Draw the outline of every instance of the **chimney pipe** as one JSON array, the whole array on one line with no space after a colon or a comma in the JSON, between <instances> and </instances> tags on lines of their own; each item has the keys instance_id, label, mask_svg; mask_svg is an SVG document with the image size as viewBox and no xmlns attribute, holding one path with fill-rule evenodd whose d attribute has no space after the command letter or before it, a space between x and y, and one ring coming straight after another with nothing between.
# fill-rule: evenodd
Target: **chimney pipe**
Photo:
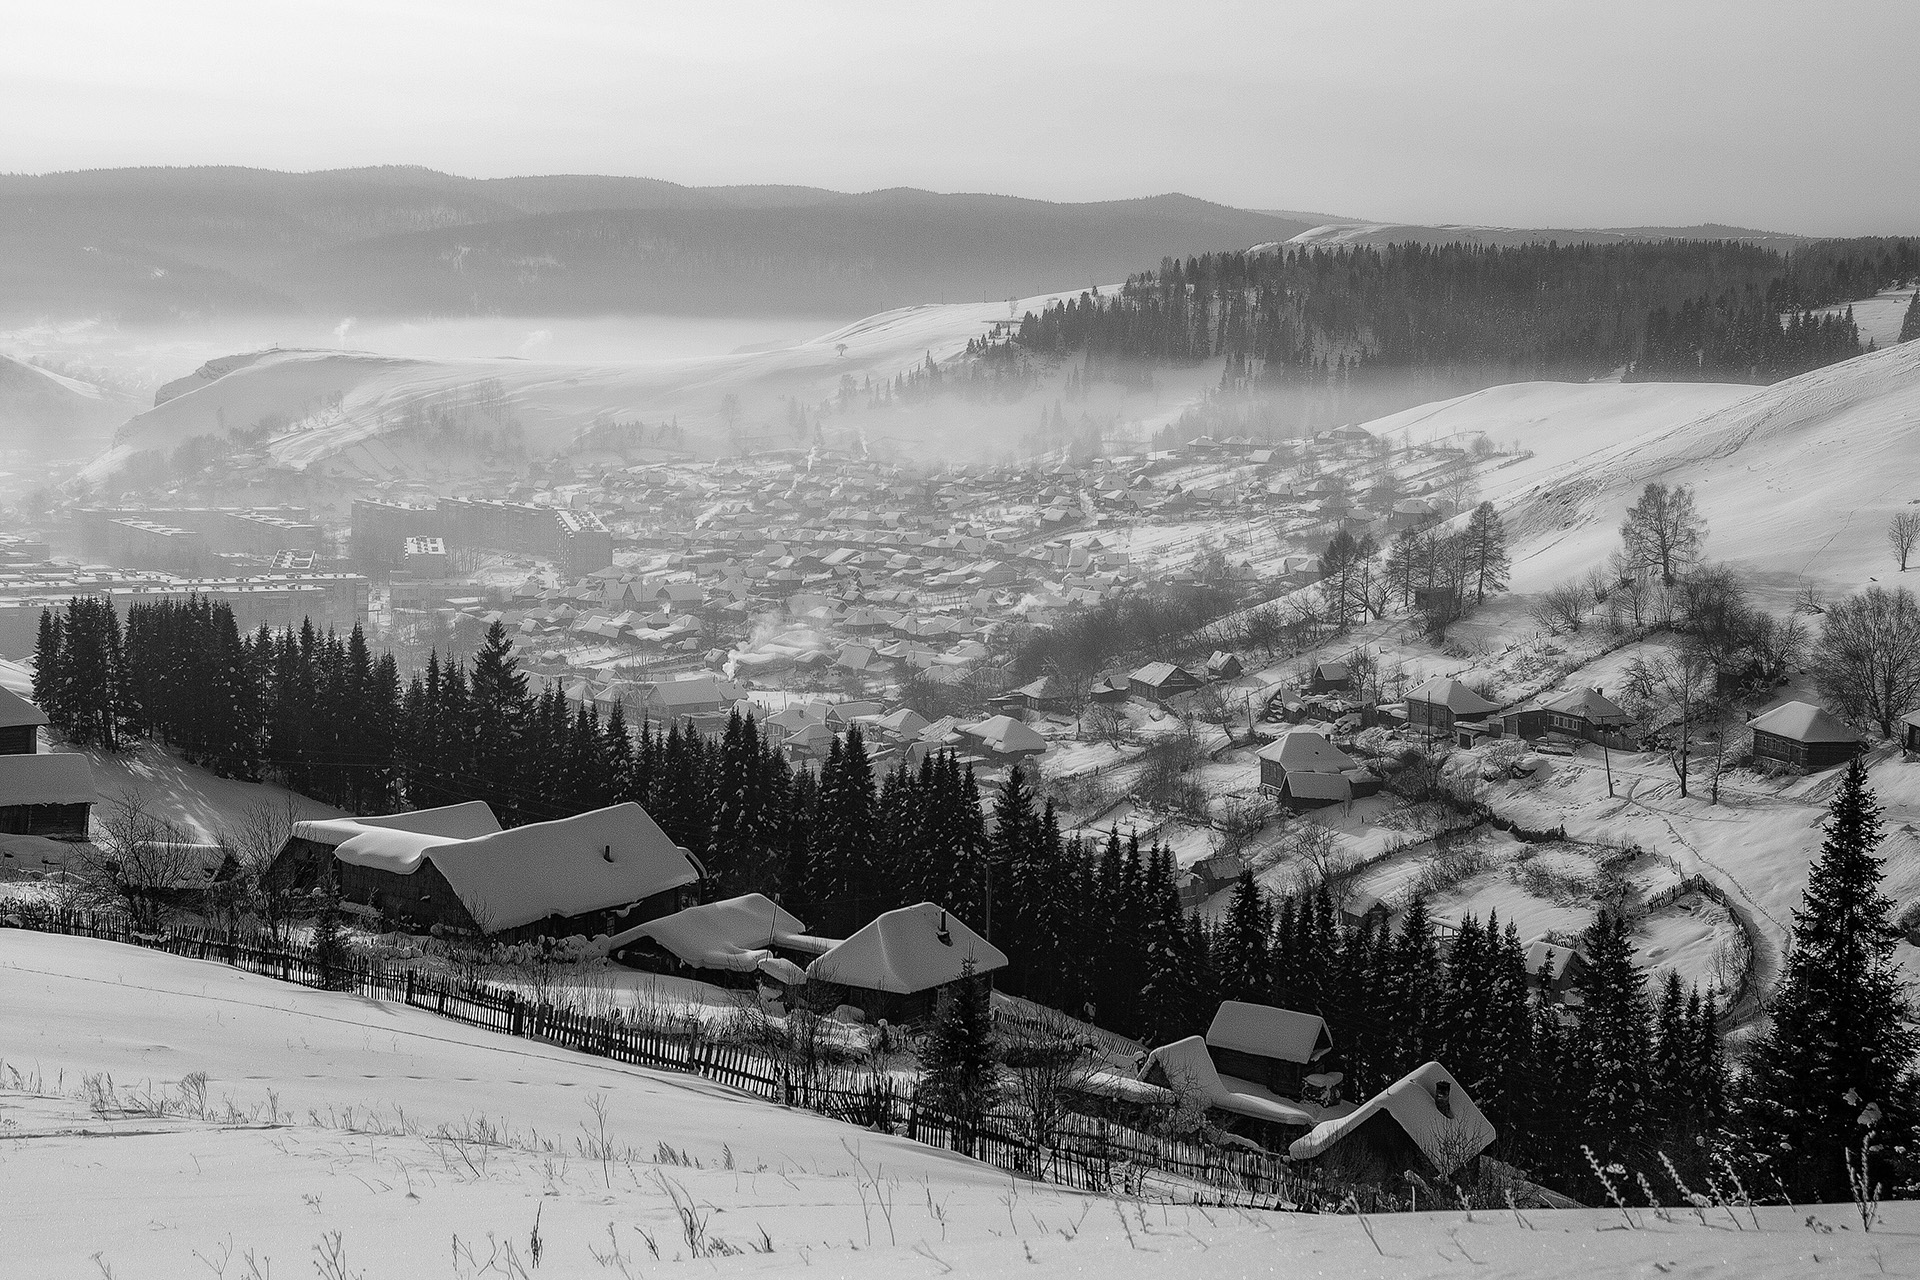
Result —
<instances>
[{"instance_id":1,"label":"chimney pipe","mask_svg":"<svg viewBox=\"0 0 1920 1280\"><path fill-rule=\"evenodd\" d=\"M1451 1102L1451 1083L1444 1081L1434 1084L1434 1101L1437 1109L1442 1116L1451 1118L1453 1114Z\"/></svg>"}]
</instances>

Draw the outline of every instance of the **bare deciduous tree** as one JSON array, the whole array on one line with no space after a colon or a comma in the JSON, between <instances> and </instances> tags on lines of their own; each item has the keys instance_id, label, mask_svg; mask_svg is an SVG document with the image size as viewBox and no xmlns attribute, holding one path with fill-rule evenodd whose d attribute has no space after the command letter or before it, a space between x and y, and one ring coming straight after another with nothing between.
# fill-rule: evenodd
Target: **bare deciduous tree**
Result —
<instances>
[{"instance_id":1,"label":"bare deciduous tree","mask_svg":"<svg viewBox=\"0 0 1920 1280\"><path fill-rule=\"evenodd\" d=\"M101 835L78 862L81 893L97 905L123 906L140 929L156 929L168 910L186 891L204 888L208 858L183 829L162 816L148 796L137 790L121 794L108 802L98 820Z\"/></svg>"},{"instance_id":2,"label":"bare deciduous tree","mask_svg":"<svg viewBox=\"0 0 1920 1280\"><path fill-rule=\"evenodd\" d=\"M1672 585L1684 570L1699 559L1707 525L1695 507L1692 489L1684 485L1669 486L1656 482L1647 484L1636 504L1629 510L1621 530L1624 553L1636 573L1657 574L1664 585Z\"/></svg>"},{"instance_id":3,"label":"bare deciduous tree","mask_svg":"<svg viewBox=\"0 0 1920 1280\"><path fill-rule=\"evenodd\" d=\"M1670 730L1676 737L1670 758L1678 780L1682 797L1688 796L1688 772L1694 739L1701 721L1718 713L1714 709L1715 670L1712 662L1705 654L1689 650L1677 650L1648 657L1635 657L1625 674L1624 689L1637 714L1654 727Z\"/></svg>"},{"instance_id":4,"label":"bare deciduous tree","mask_svg":"<svg viewBox=\"0 0 1920 1280\"><path fill-rule=\"evenodd\" d=\"M216 833L216 844L238 869L227 906L230 911L249 910L278 944L287 941L298 891L291 873L271 874L274 861L302 815L300 803L291 792L272 798L261 799L224 824Z\"/></svg>"},{"instance_id":5,"label":"bare deciduous tree","mask_svg":"<svg viewBox=\"0 0 1920 1280\"><path fill-rule=\"evenodd\" d=\"M1848 715L1876 724L1883 736L1892 737L1899 719L1920 704L1920 608L1910 590L1873 587L1832 605L1824 615L1822 635L1816 650L1817 681L1821 694Z\"/></svg>"},{"instance_id":6,"label":"bare deciduous tree","mask_svg":"<svg viewBox=\"0 0 1920 1280\"><path fill-rule=\"evenodd\" d=\"M1907 569L1909 559L1917 543L1920 543L1920 512L1904 511L1895 514L1890 521L1887 530L1887 539L1902 573Z\"/></svg>"}]
</instances>

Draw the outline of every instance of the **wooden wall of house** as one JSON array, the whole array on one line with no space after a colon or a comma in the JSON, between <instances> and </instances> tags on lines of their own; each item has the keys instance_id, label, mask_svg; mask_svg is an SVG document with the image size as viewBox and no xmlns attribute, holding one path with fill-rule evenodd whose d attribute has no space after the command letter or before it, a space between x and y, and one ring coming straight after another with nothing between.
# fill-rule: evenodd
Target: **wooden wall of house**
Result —
<instances>
[{"instance_id":1,"label":"wooden wall of house","mask_svg":"<svg viewBox=\"0 0 1920 1280\"><path fill-rule=\"evenodd\" d=\"M0 833L48 836L86 836L91 805L87 803L72 804L37 804L0 806Z\"/></svg>"},{"instance_id":2,"label":"wooden wall of house","mask_svg":"<svg viewBox=\"0 0 1920 1280\"><path fill-rule=\"evenodd\" d=\"M1283 1060L1210 1045L1206 1048L1217 1072L1264 1086L1283 1097L1299 1098L1305 1071L1303 1065Z\"/></svg>"},{"instance_id":3,"label":"wooden wall of house","mask_svg":"<svg viewBox=\"0 0 1920 1280\"><path fill-rule=\"evenodd\" d=\"M29 724L0 727L0 754L37 754L37 727Z\"/></svg>"},{"instance_id":4,"label":"wooden wall of house","mask_svg":"<svg viewBox=\"0 0 1920 1280\"><path fill-rule=\"evenodd\" d=\"M1403 1174L1413 1171L1430 1178L1436 1174L1434 1165L1390 1113L1383 1110L1370 1117L1313 1160L1311 1165L1331 1178L1392 1188L1396 1194L1405 1194L1407 1185Z\"/></svg>"}]
</instances>

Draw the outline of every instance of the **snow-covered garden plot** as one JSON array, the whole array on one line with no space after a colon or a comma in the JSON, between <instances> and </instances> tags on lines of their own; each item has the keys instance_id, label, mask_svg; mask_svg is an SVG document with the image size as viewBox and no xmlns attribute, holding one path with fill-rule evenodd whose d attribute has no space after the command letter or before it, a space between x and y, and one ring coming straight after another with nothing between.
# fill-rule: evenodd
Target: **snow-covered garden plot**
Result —
<instances>
[{"instance_id":1,"label":"snow-covered garden plot","mask_svg":"<svg viewBox=\"0 0 1920 1280\"><path fill-rule=\"evenodd\" d=\"M1756 1280L1910 1273L1920 1265L1920 1213L1893 1203L1870 1235L1848 1206L1689 1211L1458 1211L1358 1218L1195 1208L1097 1196L1024 1181L960 1157L754 1100L698 1078L630 1068L456 1025L416 1010L283 984L211 964L103 942L0 930L0 1168L6 1172L8 1271L23 1276L147 1276L584 1277L815 1272L863 1278L1044 1273L1160 1278L1171 1268L1212 1276L1267 1275L1288 1266L1359 1280L1444 1276L1742 1274Z\"/></svg>"}]
</instances>

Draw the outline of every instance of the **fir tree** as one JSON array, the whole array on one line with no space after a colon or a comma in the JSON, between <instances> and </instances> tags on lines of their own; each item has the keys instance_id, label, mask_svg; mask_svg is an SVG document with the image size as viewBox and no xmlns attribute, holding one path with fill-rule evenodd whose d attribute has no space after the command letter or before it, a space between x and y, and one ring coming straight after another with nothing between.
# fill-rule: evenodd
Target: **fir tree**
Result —
<instances>
[{"instance_id":1,"label":"fir tree","mask_svg":"<svg viewBox=\"0 0 1920 1280\"><path fill-rule=\"evenodd\" d=\"M964 959L960 978L941 992L930 1035L921 1056L923 1071L920 1096L958 1123L963 1137L969 1142L1000 1094L989 991L985 980L977 976L971 955Z\"/></svg>"},{"instance_id":2,"label":"fir tree","mask_svg":"<svg viewBox=\"0 0 1920 1280\"><path fill-rule=\"evenodd\" d=\"M1904 1110L1916 1042L1904 986L1891 961L1897 934L1891 923L1892 903L1881 890L1882 864L1874 852L1882 837L1880 811L1858 756L1850 763L1831 802L1820 857L1812 867L1803 907L1794 914L1793 946L1772 1006L1772 1024L1748 1051L1741 1103L1750 1142L1773 1160L1794 1199L1846 1200L1849 1192L1843 1153L1861 1140L1859 1117L1868 1102L1891 1114Z\"/></svg>"},{"instance_id":3,"label":"fir tree","mask_svg":"<svg viewBox=\"0 0 1920 1280\"><path fill-rule=\"evenodd\" d=\"M1472 586L1476 606L1483 602L1486 596L1506 589L1510 566L1503 523L1491 502L1483 501L1474 509L1464 532L1464 564L1467 582Z\"/></svg>"}]
</instances>

